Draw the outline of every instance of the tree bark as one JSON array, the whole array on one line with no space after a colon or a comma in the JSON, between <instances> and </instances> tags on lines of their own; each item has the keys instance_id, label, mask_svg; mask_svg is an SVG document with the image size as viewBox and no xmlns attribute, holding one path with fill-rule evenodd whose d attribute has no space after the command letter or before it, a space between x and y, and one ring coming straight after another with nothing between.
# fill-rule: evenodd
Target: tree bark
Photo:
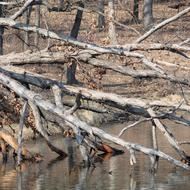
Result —
<instances>
[{"instance_id":1,"label":"tree bark","mask_svg":"<svg viewBox=\"0 0 190 190\"><path fill-rule=\"evenodd\" d=\"M81 24L83 14L83 10L79 9L78 8L77 12L73 26L72 31L71 29L70 37L77 39ZM81 1L80 0L78 7L83 9L84 7L84 3Z\"/></svg>"},{"instance_id":2,"label":"tree bark","mask_svg":"<svg viewBox=\"0 0 190 190\"><path fill-rule=\"evenodd\" d=\"M40 14L41 10L40 12L41 6L40 5L36 5L35 10L35 25L38 29L40 26ZM39 49L38 44L39 46L39 35L38 31L35 35L34 43L37 49Z\"/></svg>"},{"instance_id":3,"label":"tree bark","mask_svg":"<svg viewBox=\"0 0 190 190\"><path fill-rule=\"evenodd\" d=\"M28 26L30 22L30 19L32 8L30 5L26 10L25 15L25 22ZM29 31L26 31L25 33L24 46L24 50L27 50L30 45L29 36Z\"/></svg>"},{"instance_id":4,"label":"tree bark","mask_svg":"<svg viewBox=\"0 0 190 190\"><path fill-rule=\"evenodd\" d=\"M4 27L2 26L0 26L0 55L3 55L3 39ZM0 5L0 17L4 17L3 12L3 5ZM0 1L1 3L2 1L3 0Z\"/></svg>"},{"instance_id":5,"label":"tree bark","mask_svg":"<svg viewBox=\"0 0 190 190\"><path fill-rule=\"evenodd\" d=\"M138 22L139 18L139 0L134 0L133 3L133 11L134 21L137 22Z\"/></svg>"},{"instance_id":6,"label":"tree bark","mask_svg":"<svg viewBox=\"0 0 190 190\"><path fill-rule=\"evenodd\" d=\"M64 0L59 0L59 9L62 10L63 10L64 6Z\"/></svg>"},{"instance_id":7,"label":"tree bark","mask_svg":"<svg viewBox=\"0 0 190 190\"><path fill-rule=\"evenodd\" d=\"M153 7L153 0L144 0L143 11L143 17L144 25L145 29L148 29L152 26L153 22L153 9L152 11Z\"/></svg>"},{"instance_id":8,"label":"tree bark","mask_svg":"<svg viewBox=\"0 0 190 190\"><path fill-rule=\"evenodd\" d=\"M23 140L23 130L26 117L27 111L28 103L29 102L25 101L22 109L19 123L19 127L18 142L18 150L17 159L18 157L17 161L17 165L21 165L20 164L22 160L22 148L23 144L22 146Z\"/></svg>"},{"instance_id":9,"label":"tree bark","mask_svg":"<svg viewBox=\"0 0 190 190\"><path fill-rule=\"evenodd\" d=\"M73 38L77 39L80 28L81 22L82 20L83 10L78 9L77 12L75 19L75 21L72 29L70 35L71 38ZM76 76L76 69L77 65L76 62L72 62L71 64L67 65L67 73L66 71L67 84L75 84L77 83ZM81 0L79 3L79 8L84 8L84 4Z\"/></svg>"},{"instance_id":10,"label":"tree bark","mask_svg":"<svg viewBox=\"0 0 190 190\"><path fill-rule=\"evenodd\" d=\"M67 69L66 76L67 82L66 80L67 84L72 85L73 84L77 84L78 80L77 82L76 75L76 70L77 66L76 62L74 62L72 63L67 65Z\"/></svg>"},{"instance_id":11,"label":"tree bark","mask_svg":"<svg viewBox=\"0 0 190 190\"><path fill-rule=\"evenodd\" d=\"M114 0L109 0L108 3L108 19L109 25L108 34L110 39L110 43L113 44L117 44L116 31L116 29L114 23L113 23L115 11L114 10Z\"/></svg>"},{"instance_id":12,"label":"tree bark","mask_svg":"<svg viewBox=\"0 0 190 190\"><path fill-rule=\"evenodd\" d=\"M98 17L98 25L99 31L102 31L105 27L105 22L104 9L105 7L104 6L105 0L99 0L98 9L100 13L101 13L103 14L99 14Z\"/></svg>"}]
</instances>

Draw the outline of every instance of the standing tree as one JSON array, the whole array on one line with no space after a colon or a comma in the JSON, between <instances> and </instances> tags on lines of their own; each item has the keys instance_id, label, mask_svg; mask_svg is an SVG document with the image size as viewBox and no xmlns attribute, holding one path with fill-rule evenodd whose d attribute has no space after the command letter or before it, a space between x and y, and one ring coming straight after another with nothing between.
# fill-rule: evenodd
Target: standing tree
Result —
<instances>
[{"instance_id":1,"label":"standing tree","mask_svg":"<svg viewBox=\"0 0 190 190\"><path fill-rule=\"evenodd\" d=\"M153 4L153 0L144 0L143 11L143 17L144 25L145 29L147 29L151 27L153 23L153 10L152 12Z\"/></svg>"},{"instance_id":2,"label":"standing tree","mask_svg":"<svg viewBox=\"0 0 190 190\"><path fill-rule=\"evenodd\" d=\"M4 54L3 53L3 39L4 27L2 26L0 26L0 55ZM0 5L0 17L3 17L3 7L4 6ZM3 0L1 0L1 1L2 1Z\"/></svg>"},{"instance_id":3,"label":"standing tree","mask_svg":"<svg viewBox=\"0 0 190 190\"><path fill-rule=\"evenodd\" d=\"M139 0L134 0L133 7L133 12L134 20L135 22L139 20Z\"/></svg>"},{"instance_id":4,"label":"standing tree","mask_svg":"<svg viewBox=\"0 0 190 190\"><path fill-rule=\"evenodd\" d=\"M104 14L103 16L104 12L104 6L105 0L99 0L98 9L100 13L103 13L101 14L99 14L98 19L98 25L99 31L102 31L105 27L105 19Z\"/></svg>"},{"instance_id":5,"label":"standing tree","mask_svg":"<svg viewBox=\"0 0 190 190\"><path fill-rule=\"evenodd\" d=\"M40 26L40 5L36 5L35 12L35 25L38 29ZM37 48L39 44L39 36L38 31L35 35L34 43Z\"/></svg>"},{"instance_id":6,"label":"standing tree","mask_svg":"<svg viewBox=\"0 0 190 190\"><path fill-rule=\"evenodd\" d=\"M73 26L70 34L70 37L75 38L77 39L80 28L81 23L83 14L84 3L81 1L80 0L78 7L79 5L79 10L78 8L77 12Z\"/></svg>"},{"instance_id":7,"label":"standing tree","mask_svg":"<svg viewBox=\"0 0 190 190\"><path fill-rule=\"evenodd\" d=\"M70 37L77 39L80 28L81 23L83 14L84 3L81 0L79 3L79 10L78 8L77 13L75 19L70 35ZM67 70L67 84L73 84L77 83L76 77L75 76L77 64L74 61L73 63L68 65Z\"/></svg>"},{"instance_id":8,"label":"standing tree","mask_svg":"<svg viewBox=\"0 0 190 190\"><path fill-rule=\"evenodd\" d=\"M116 31L115 26L113 22L114 18L114 0L109 0L108 3L108 14L109 26L108 33L110 40L111 44L117 44Z\"/></svg>"},{"instance_id":9,"label":"standing tree","mask_svg":"<svg viewBox=\"0 0 190 190\"><path fill-rule=\"evenodd\" d=\"M28 26L30 22L31 10L32 12L32 6L29 6L25 12L25 22ZM25 33L24 46L24 50L26 50L30 44L29 39L29 33L27 30Z\"/></svg>"}]
</instances>

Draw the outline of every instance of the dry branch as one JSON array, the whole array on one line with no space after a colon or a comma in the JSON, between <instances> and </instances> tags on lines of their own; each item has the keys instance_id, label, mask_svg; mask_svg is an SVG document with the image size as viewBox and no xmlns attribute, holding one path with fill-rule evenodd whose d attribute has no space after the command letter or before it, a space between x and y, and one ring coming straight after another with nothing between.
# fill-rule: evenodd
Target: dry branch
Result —
<instances>
[{"instance_id":1,"label":"dry branch","mask_svg":"<svg viewBox=\"0 0 190 190\"><path fill-rule=\"evenodd\" d=\"M107 61L102 59L94 58L94 56L93 52L83 51L69 55L67 55L63 52L53 52L41 51L32 53L29 51L25 51L27 52L19 53L12 53L7 55L1 56L0 57L0 65L19 65L17 66L28 64L63 64L66 62L68 58L72 59L76 59L87 64L94 65L92 66L100 67L114 71L124 75L130 76L136 78L161 78L175 82L184 84L189 85L189 82L187 78L176 78L172 76L161 73L157 71L145 69L143 70L136 70L131 68L127 66L123 66L119 65L112 61ZM177 67L184 69L188 68L180 65ZM144 61L147 62L146 58Z\"/></svg>"},{"instance_id":2,"label":"dry branch","mask_svg":"<svg viewBox=\"0 0 190 190\"><path fill-rule=\"evenodd\" d=\"M18 142L18 150L17 159L18 157L17 161L17 164L20 165L22 158L22 151L23 135L23 129L26 117L27 111L28 103L29 102L25 101L23 107L21 111L21 114L19 123L19 127Z\"/></svg>"},{"instance_id":3,"label":"dry branch","mask_svg":"<svg viewBox=\"0 0 190 190\"><path fill-rule=\"evenodd\" d=\"M123 55L127 57L131 57L139 59L145 65L154 70L159 74L160 74L169 80L175 82L177 82L188 85L188 82L185 80L178 80L175 76L167 74L162 68L155 63L150 60L145 56L143 54L126 51L125 51L121 48L110 48L99 46L95 44L85 43L87 42L81 42L75 39L61 35L61 36L51 31L44 29L30 26L25 24L19 23L11 19L5 18L0 18L0 25L5 26L9 26L13 28L20 29L26 31L34 32L49 38L60 40L73 44L82 48L85 48L93 50L99 53L108 53L112 54Z\"/></svg>"},{"instance_id":4,"label":"dry branch","mask_svg":"<svg viewBox=\"0 0 190 190\"><path fill-rule=\"evenodd\" d=\"M20 11L17 11L13 16L12 14L11 19L15 20L16 19L24 13L27 9L33 2L35 0L27 0L24 4L19 10Z\"/></svg>"},{"instance_id":5,"label":"dry branch","mask_svg":"<svg viewBox=\"0 0 190 190\"><path fill-rule=\"evenodd\" d=\"M39 51L35 52L25 51L26 52L18 53L11 53L6 55L0 56L0 65L17 65L34 64L52 64L59 63L64 64L64 63L66 59L66 54L62 52L55 52Z\"/></svg>"},{"instance_id":6,"label":"dry branch","mask_svg":"<svg viewBox=\"0 0 190 190\"><path fill-rule=\"evenodd\" d=\"M43 109L57 115L66 121L71 124L71 127L76 126L74 127L80 128L84 130L91 135L96 135L104 139L108 140L112 142L120 145L130 150L130 149L134 149L134 150L143 152L145 154L155 156L155 155L167 160L172 163L185 169L190 169L188 165L185 164L180 161L176 160L164 153L160 151L157 151L153 149L147 148L141 145L136 144L127 142L119 138L109 134L98 128L87 125L86 123L80 120L76 117L72 115L65 114L61 109L57 107L49 101L48 100L44 100L40 95L33 92L27 89L23 86L14 80L1 73L0 74L0 83L1 83L11 89L20 96L32 102L37 106L38 106Z\"/></svg>"},{"instance_id":7,"label":"dry branch","mask_svg":"<svg viewBox=\"0 0 190 190\"><path fill-rule=\"evenodd\" d=\"M159 119L155 118L154 120L153 118L153 121L156 126L164 135L167 139L168 141L171 145L178 153L182 158L186 159L187 155L186 154L179 146L177 141L174 136L169 130L168 128L161 123ZM155 117L156 115L154 111L150 108L147 110L151 117Z\"/></svg>"},{"instance_id":8,"label":"dry branch","mask_svg":"<svg viewBox=\"0 0 190 190\"><path fill-rule=\"evenodd\" d=\"M184 57L189 59L189 56L183 52L188 52L190 51L190 47L184 45L174 44L169 44L153 43L146 43L144 44L128 44L122 45L108 46L106 47L119 48L123 48L123 50L128 51L145 51L162 50L169 51L180 55Z\"/></svg>"},{"instance_id":9,"label":"dry branch","mask_svg":"<svg viewBox=\"0 0 190 190\"><path fill-rule=\"evenodd\" d=\"M165 26L170 23L175 21L186 14L190 12L190 7L189 7L184 10L180 12L174 16L168 19L167 19L153 27L147 32L136 40L134 43L139 43L145 40L146 39L152 34L161 28Z\"/></svg>"},{"instance_id":10,"label":"dry branch","mask_svg":"<svg viewBox=\"0 0 190 190\"><path fill-rule=\"evenodd\" d=\"M109 93L93 90L87 89L82 87L78 87L67 85L64 84L55 80L47 78L41 75L35 74L27 71L20 68L12 67L1 67L0 69L0 73L4 73L9 76L21 82L31 84L45 89L50 88L54 85L56 85L60 88L66 93L71 95L75 95L79 93L81 93L81 94L83 98L99 102L131 112L141 114L148 115L146 110L150 107L158 106L159 107L178 108L178 110L180 110L190 112L190 106L184 103L179 107L179 105L180 101L174 101L161 98L157 100L152 100L137 98L129 98L119 95L113 93ZM181 100L183 99L182 97Z\"/></svg>"},{"instance_id":11,"label":"dry branch","mask_svg":"<svg viewBox=\"0 0 190 190\"><path fill-rule=\"evenodd\" d=\"M59 155L63 157L66 157L67 155L66 153L54 145L53 144L50 139L48 133L43 126L40 114L38 107L31 102L30 103L29 102L30 106L32 109L35 120L35 124L36 128L40 134L44 137L47 143L47 144L51 150L55 152Z\"/></svg>"},{"instance_id":12,"label":"dry branch","mask_svg":"<svg viewBox=\"0 0 190 190\"><path fill-rule=\"evenodd\" d=\"M136 70L126 66L121 66L111 61L108 61L96 58L93 58L93 55L87 52L83 52L73 55L67 55L63 52L53 52L41 51L33 53L26 51L27 52L20 53L14 54L16 53L7 54L9 55L0 56L0 65L16 65L21 66L27 64L64 64L67 60L67 58L77 59L87 64L93 65L93 66L105 68L111 70L112 70L121 74L130 76L136 78L148 78L146 77L155 78L161 78L168 79L164 74L164 76L155 71L151 70Z\"/></svg>"}]
</instances>

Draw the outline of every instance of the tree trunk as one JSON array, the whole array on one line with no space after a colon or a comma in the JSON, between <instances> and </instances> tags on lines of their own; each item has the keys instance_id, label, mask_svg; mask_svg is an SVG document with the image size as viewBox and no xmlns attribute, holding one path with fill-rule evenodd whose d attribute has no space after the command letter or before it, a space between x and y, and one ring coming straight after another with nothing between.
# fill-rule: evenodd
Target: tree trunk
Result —
<instances>
[{"instance_id":1,"label":"tree trunk","mask_svg":"<svg viewBox=\"0 0 190 190\"><path fill-rule=\"evenodd\" d=\"M139 18L139 0L134 0L133 8L133 12L134 18L133 18L135 22L138 22Z\"/></svg>"},{"instance_id":2,"label":"tree trunk","mask_svg":"<svg viewBox=\"0 0 190 190\"><path fill-rule=\"evenodd\" d=\"M80 28L81 22L82 20L83 10L79 10L78 8L77 13L75 19L75 21L72 29L70 35L70 37L75 38L77 39ZM79 3L79 8L84 8L84 4L81 0Z\"/></svg>"},{"instance_id":3,"label":"tree trunk","mask_svg":"<svg viewBox=\"0 0 190 190\"><path fill-rule=\"evenodd\" d=\"M0 55L4 54L3 53L3 39L4 27L2 26L0 26ZM0 17L3 17L3 5L0 5ZM2 0L1 1L2 3Z\"/></svg>"},{"instance_id":4,"label":"tree trunk","mask_svg":"<svg viewBox=\"0 0 190 190\"><path fill-rule=\"evenodd\" d=\"M152 26L153 22L153 10L152 12L153 4L153 0L144 0L143 13L144 20L142 21L144 21L144 25L145 29L148 29Z\"/></svg>"},{"instance_id":5,"label":"tree trunk","mask_svg":"<svg viewBox=\"0 0 190 190\"><path fill-rule=\"evenodd\" d=\"M29 6L26 11L25 14L25 22L28 26L30 22L30 17L32 9L32 8L33 7ZM26 50L28 48L29 44L29 33L27 30L25 34L24 45L24 50Z\"/></svg>"},{"instance_id":6,"label":"tree trunk","mask_svg":"<svg viewBox=\"0 0 190 190\"><path fill-rule=\"evenodd\" d=\"M40 26L40 5L36 5L35 14L35 25L38 29ZM39 42L39 35L38 31L35 35L34 43L36 47L37 48L38 48Z\"/></svg>"},{"instance_id":7,"label":"tree trunk","mask_svg":"<svg viewBox=\"0 0 190 190\"><path fill-rule=\"evenodd\" d=\"M77 65L74 61L73 63L68 65L67 67L67 71L66 75L67 81L66 80L67 84L76 84L77 82L77 80L75 76L76 74L76 69Z\"/></svg>"},{"instance_id":8,"label":"tree trunk","mask_svg":"<svg viewBox=\"0 0 190 190\"><path fill-rule=\"evenodd\" d=\"M114 0L109 0L108 3L108 13L109 27L108 34L110 39L110 43L113 44L117 44L116 31L115 26L113 22L114 18Z\"/></svg>"},{"instance_id":9,"label":"tree trunk","mask_svg":"<svg viewBox=\"0 0 190 190\"><path fill-rule=\"evenodd\" d=\"M99 14L98 17L98 25L99 31L102 31L105 27L105 19L104 14L103 16L104 12L104 6L105 0L99 0L98 9L100 13L103 13L101 14Z\"/></svg>"},{"instance_id":10,"label":"tree trunk","mask_svg":"<svg viewBox=\"0 0 190 190\"><path fill-rule=\"evenodd\" d=\"M78 10L76 15L74 24L70 34L70 37L77 39L80 28L81 22L82 20L83 10ZM77 64L73 62L73 63L68 65L67 68L67 75L66 73L67 80L67 84L75 84L77 83L76 76L75 78ZM84 4L81 0L79 3L79 8L84 8Z\"/></svg>"}]
</instances>

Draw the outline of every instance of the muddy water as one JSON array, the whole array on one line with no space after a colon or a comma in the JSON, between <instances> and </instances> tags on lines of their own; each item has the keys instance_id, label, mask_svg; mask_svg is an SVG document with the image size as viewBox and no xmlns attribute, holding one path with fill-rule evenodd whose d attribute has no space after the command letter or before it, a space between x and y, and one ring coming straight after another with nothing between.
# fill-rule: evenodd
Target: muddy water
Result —
<instances>
[{"instance_id":1,"label":"muddy water","mask_svg":"<svg viewBox=\"0 0 190 190\"><path fill-rule=\"evenodd\" d=\"M130 166L129 161L129 156L128 152L118 156L110 157L110 155L99 155L96 161L96 167L88 169L83 167L81 163L81 159L78 148L74 141L70 139L63 139L60 137L54 137L53 139L55 143L63 148L69 155L68 157L62 160L56 157L56 155L49 150L43 140L39 140L36 142L30 142L26 145L33 150L39 152L44 155L45 161L37 164L25 163L22 166L21 171L16 171L13 160L10 156L7 165L0 163L0 189L11 190L9 189L28 190L53 190L66 189L87 190L91 189L110 190L121 190L123 189L136 190L140 189L145 190L153 189L176 190L182 189L183 190L190 190L190 173L174 166L163 160L160 160L157 173L154 175L149 172L150 168L149 158L141 153L136 153L137 160L137 164L133 166ZM127 132L123 137L127 141L140 143L148 147L152 147L151 138L151 131L149 125L141 125ZM189 140L190 136L188 128L182 128L172 125L173 132L177 135L177 139ZM159 139L159 147L165 152L177 157L174 151L169 147L167 142L160 133L158 133ZM117 134L122 127L126 126L126 123L118 125L106 126L104 130ZM190 152L190 148L186 145L186 151Z\"/></svg>"}]
</instances>

